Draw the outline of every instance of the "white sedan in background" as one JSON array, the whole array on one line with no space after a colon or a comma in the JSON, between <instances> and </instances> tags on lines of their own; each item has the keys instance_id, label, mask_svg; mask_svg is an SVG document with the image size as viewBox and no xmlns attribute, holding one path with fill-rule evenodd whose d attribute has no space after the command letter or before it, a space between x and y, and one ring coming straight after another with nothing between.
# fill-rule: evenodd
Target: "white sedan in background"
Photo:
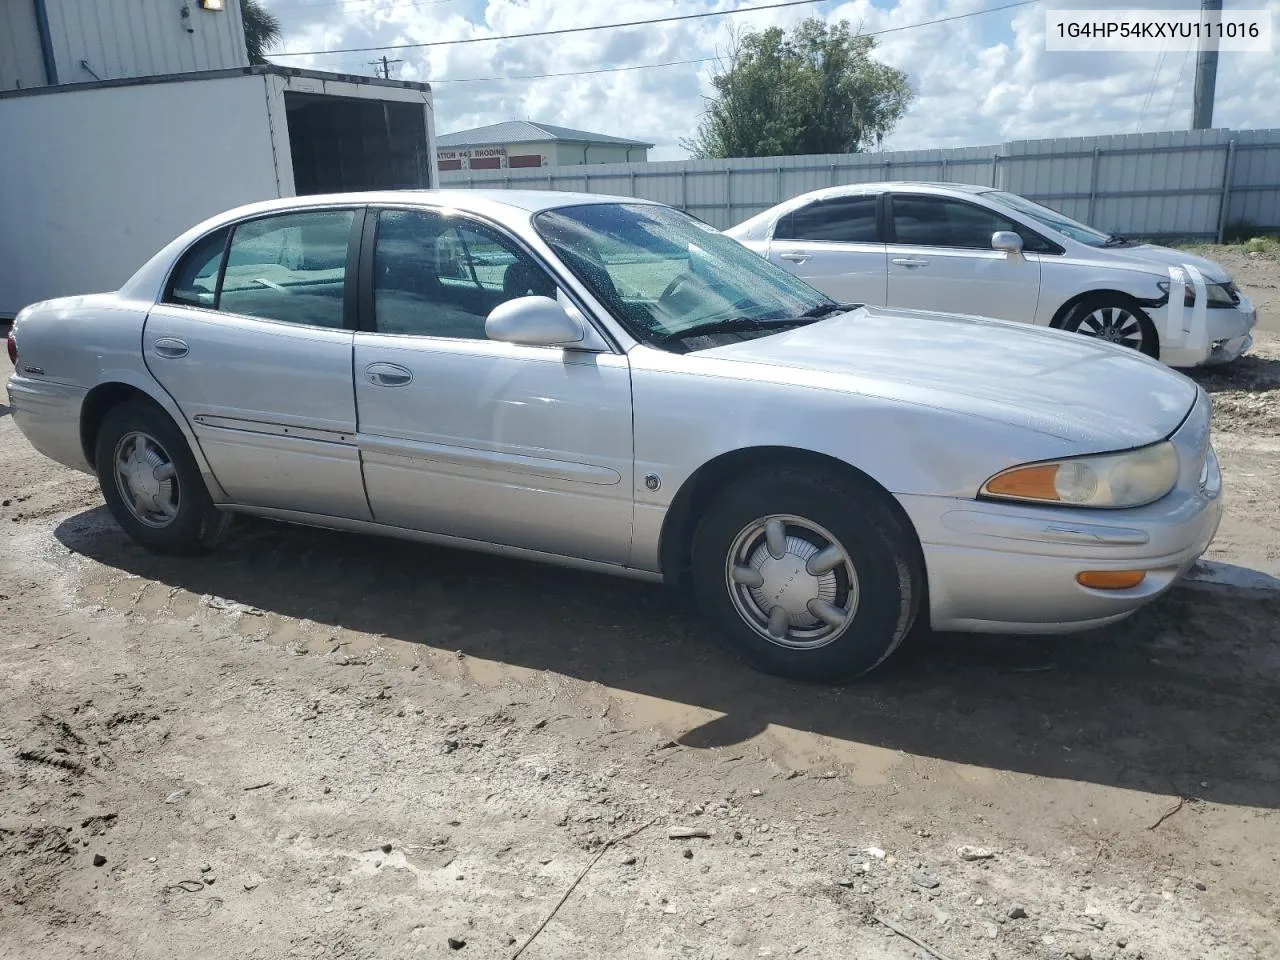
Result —
<instances>
[{"instance_id":1,"label":"white sedan in background","mask_svg":"<svg viewBox=\"0 0 1280 960\"><path fill-rule=\"evenodd\" d=\"M1220 475L1210 442L1210 398L1189 379L1132 350L999 321L840 305L695 219L654 202L540 191L415 191L291 198L230 210L192 228L160 251L116 292L35 303L19 313L9 340L11 414L32 445L55 460L97 476L108 507L127 534L154 551L184 553L213 546L231 513L435 542L653 580L692 583L701 608L738 651L760 667L794 678L838 681L867 671L891 654L920 614L941 630L1067 632L1121 619L1168 589L1208 547L1221 518Z\"/></svg>"},{"instance_id":2,"label":"white sedan in background","mask_svg":"<svg viewBox=\"0 0 1280 960\"><path fill-rule=\"evenodd\" d=\"M1049 326L1125 345L1178 368L1232 361L1250 349L1256 310L1218 263L1185 252L1106 234L1023 197L979 185L880 182L836 187L807 193L775 206L726 231L732 237L841 302L968 314Z\"/></svg>"}]
</instances>

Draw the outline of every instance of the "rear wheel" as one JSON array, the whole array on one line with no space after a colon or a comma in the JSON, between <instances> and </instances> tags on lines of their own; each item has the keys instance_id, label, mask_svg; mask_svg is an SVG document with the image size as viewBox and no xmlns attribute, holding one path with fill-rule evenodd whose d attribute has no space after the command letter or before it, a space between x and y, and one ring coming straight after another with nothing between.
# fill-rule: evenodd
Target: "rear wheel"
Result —
<instances>
[{"instance_id":1,"label":"rear wheel","mask_svg":"<svg viewBox=\"0 0 1280 960\"><path fill-rule=\"evenodd\" d=\"M1131 348L1149 356L1158 358L1159 352L1158 338L1155 328L1148 315L1134 302L1124 297L1104 294L1087 297L1069 311L1061 323L1062 329Z\"/></svg>"},{"instance_id":2,"label":"rear wheel","mask_svg":"<svg viewBox=\"0 0 1280 960\"><path fill-rule=\"evenodd\" d=\"M700 607L717 623L736 652L760 669L793 679L828 682L849 680L876 667L897 648L915 620L923 587L923 571L914 539L886 502L887 495L867 484L800 468L780 467L753 474L735 483L706 512L699 523L693 543L693 577Z\"/></svg>"},{"instance_id":3,"label":"rear wheel","mask_svg":"<svg viewBox=\"0 0 1280 960\"><path fill-rule=\"evenodd\" d=\"M230 517L215 509L183 435L167 414L151 403L132 400L112 408L104 418L96 438L95 459L100 488L114 518L130 537L149 549L163 553L195 553L211 548L226 527Z\"/></svg>"}]
</instances>

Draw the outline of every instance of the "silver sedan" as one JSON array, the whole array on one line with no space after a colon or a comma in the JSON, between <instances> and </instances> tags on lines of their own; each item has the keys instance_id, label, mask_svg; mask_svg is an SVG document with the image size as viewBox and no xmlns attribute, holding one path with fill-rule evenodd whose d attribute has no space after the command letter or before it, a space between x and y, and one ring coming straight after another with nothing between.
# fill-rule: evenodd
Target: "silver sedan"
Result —
<instances>
[{"instance_id":1,"label":"silver sedan","mask_svg":"<svg viewBox=\"0 0 1280 960\"><path fill-rule=\"evenodd\" d=\"M36 303L19 313L8 347L16 369L7 386L15 420L37 450L98 477L108 508L130 536L155 551L188 552L212 547L234 513L410 538L660 581L691 581L701 607L735 648L759 667L795 678L842 681L875 667L895 649L920 615L944 631L1066 632L1123 618L1170 587L1206 549L1220 522L1220 474L1209 440L1209 399L1191 380L1134 351L1052 330L990 320L837 303L699 221L655 202L544 192L439 192L336 195L273 201L232 210L197 225L162 249L116 292Z\"/></svg>"}]
</instances>

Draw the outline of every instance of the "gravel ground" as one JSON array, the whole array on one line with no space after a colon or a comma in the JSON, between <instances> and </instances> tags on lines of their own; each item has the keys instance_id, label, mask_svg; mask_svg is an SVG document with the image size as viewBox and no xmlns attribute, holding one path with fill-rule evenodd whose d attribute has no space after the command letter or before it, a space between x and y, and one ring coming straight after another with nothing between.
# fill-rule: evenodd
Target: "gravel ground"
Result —
<instances>
[{"instance_id":1,"label":"gravel ground","mask_svg":"<svg viewBox=\"0 0 1280 960\"><path fill-rule=\"evenodd\" d=\"M0 525L0 956L49 960L77 957L580 958L858 957L867 959L1268 958L1280 955L1280 777L1280 593L1189 582L1121 626L1065 639L916 634L873 679L843 688L803 687L753 673L719 651L675 597L650 586L406 544L246 520L211 558L158 559L133 546L107 517L93 482L34 455L0 407ZM1197 377L1212 392L1231 511L1211 557L1262 571L1280 571L1275 396L1280 340L1265 337L1254 359ZM671 839L672 828L695 828L708 836Z\"/></svg>"}]
</instances>

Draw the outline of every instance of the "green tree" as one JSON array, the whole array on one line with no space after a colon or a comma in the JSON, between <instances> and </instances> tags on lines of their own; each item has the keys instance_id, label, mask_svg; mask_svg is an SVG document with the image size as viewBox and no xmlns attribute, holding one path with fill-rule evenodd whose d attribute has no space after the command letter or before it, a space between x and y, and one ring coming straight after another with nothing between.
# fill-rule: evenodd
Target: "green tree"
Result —
<instances>
[{"instance_id":1,"label":"green tree","mask_svg":"<svg viewBox=\"0 0 1280 960\"><path fill-rule=\"evenodd\" d=\"M695 158L752 157L856 152L881 143L905 112L914 95L905 73L872 59L876 40L856 34L845 21L831 26L816 17L804 21L787 36L779 27L735 36L723 70L712 79L717 94L710 98L695 136L682 142Z\"/></svg>"},{"instance_id":2,"label":"green tree","mask_svg":"<svg viewBox=\"0 0 1280 960\"><path fill-rule=\"evenodd\" d=\"M282 38L282 28L279 19L265 8L261 0L241 0L242 19L249 62L255 65L267 64L266 51L279 43Z\"/></svg>"}]
</instances>

